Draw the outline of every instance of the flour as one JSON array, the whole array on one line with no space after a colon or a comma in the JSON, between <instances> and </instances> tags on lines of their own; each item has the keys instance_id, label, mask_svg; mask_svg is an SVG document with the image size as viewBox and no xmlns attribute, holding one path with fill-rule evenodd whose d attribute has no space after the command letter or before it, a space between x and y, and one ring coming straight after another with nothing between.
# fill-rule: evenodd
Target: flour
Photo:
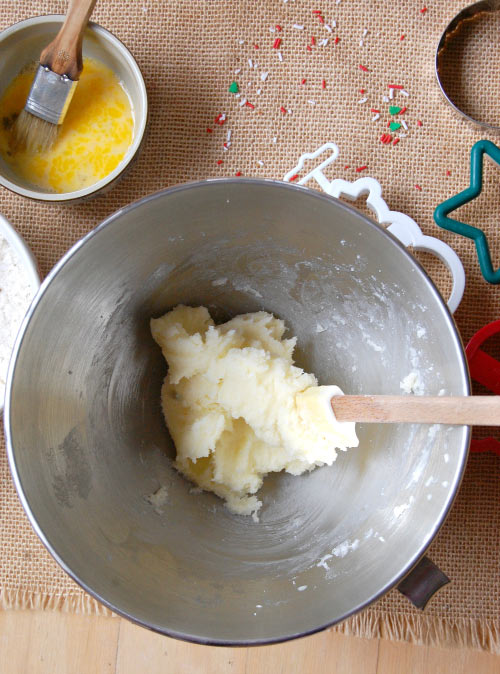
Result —
<instances>
[{"instance_id":1,"label":"flour","mask_svg":"<svg viewBox=\"0 0 500 674\"><path fill-rule=\"evenodd\" d=\"M18 331L35 291L31 284L28 274L19 260L15 251L5 239L0 236L0 408L3 407L4 396L8 367L11 353Z\"/></svg>"}]
</instances>

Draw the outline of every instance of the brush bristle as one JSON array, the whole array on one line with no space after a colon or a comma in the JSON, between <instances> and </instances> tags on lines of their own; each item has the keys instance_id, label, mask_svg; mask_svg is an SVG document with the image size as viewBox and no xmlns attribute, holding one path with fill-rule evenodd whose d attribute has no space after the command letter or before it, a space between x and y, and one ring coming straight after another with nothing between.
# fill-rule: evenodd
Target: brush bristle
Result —
<instances>
[{"instance_id":1,"label":"brush bristle","mask_svg":"<svg viewBox=\"0 0 500 674\"><path fill-rule=\"evenodd\" d=\"M49 150L56 140L58 135L60 126L47 121L31 114L27 110L23 109L16 120L13 131L15 148L26 149L31 152L45 152Z\"/></svg>"}]
</instances>

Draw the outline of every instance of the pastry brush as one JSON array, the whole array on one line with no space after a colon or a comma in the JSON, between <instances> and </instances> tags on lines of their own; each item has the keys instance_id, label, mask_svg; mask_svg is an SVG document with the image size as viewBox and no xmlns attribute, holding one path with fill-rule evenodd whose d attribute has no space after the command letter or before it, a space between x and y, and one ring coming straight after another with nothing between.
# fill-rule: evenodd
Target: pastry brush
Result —
<instances>
[{"instance_id":1,"label":"pastry brush","mask_svg":"<svg viewBox=\"0 0 500 674\"><path fill-rule=\"evenodd\" d=\"M83 68L82 51L83 33L97 0L70 0L68 10L62 26L54 40L41 52L39 64L25 106L16 121L14 129L15 146L27 148L32 151L47 151L55 141L69 106Z\"/></svg>"}]
</instances>

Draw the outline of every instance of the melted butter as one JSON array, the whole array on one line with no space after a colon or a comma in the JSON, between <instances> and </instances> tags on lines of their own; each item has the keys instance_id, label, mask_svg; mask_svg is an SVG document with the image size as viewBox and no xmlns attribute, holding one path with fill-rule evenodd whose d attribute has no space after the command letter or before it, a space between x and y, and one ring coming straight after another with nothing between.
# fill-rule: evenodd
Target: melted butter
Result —
<instances>
[{"instance_id":1,"label":"melted butter","mask_svg":"<svg viewBox=\"0 0 500 674\"><path fill-rule=\"evenodd\" d=\"M134 124L133 113L128 95L113 71L98 61L86 58L80 79L57 139L51 149L44 153L12 149L12 129L14 120L24 107L34 75L34 69L23 70L9 85L0 100L0 153L15 173L31 184L47 190L61 193L74 191L93 185L113 171L123 159L133 139Z\"/></svg>"}]
</instances>

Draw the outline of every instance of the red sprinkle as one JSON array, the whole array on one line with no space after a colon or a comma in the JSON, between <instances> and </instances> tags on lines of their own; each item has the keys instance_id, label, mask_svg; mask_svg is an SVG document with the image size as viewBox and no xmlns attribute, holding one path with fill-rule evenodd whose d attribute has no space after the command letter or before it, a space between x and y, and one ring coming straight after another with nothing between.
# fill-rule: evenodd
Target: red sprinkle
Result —
<instances>
[{"instance_id":1,"label":"red sprinkle","mask_svg":"<svg viewBox=\"0 0 500 674\"><path fill-rule=\"evenodd\" d=\"M224 160L220 159L218 161L217 159L217 164L220 165L224 162L222 161Z\"/></svg>"},{"instance_id":2,"label":"red sprinkle","mask_svg":"<svg viewBox=\"0 0 500 674\"><path fill-rule=\"evenodd\" d=\"M325 22L324 18L320 15L318 15L318 18L321 24L324 24Z\"/></svg>"},{"instance_id":3,"label":"red sprinkle","mask_svg":"<svg viewBox=\"0 0 500 674\"><path fill-rule=\"evenodd\" d=\"M281 105L280 110L282 114L286 114L287 112L287 110L282 106Z\"/></svg>"},{"instance_id":4,"label":"red sprinkle","mask_svg":"<svg viewBox=\"0 0 500 674\"><path fill-rule=\"evenodd\" d=\"M447 176L451 176L451 171L449 170L447 170L446 173Z\"/></svg>"},{"instance_id":5,"label":"red sprinkle","mask_svg":"<svg viewBox=\"0 0 500 674\"><path fill-rule=\"evenodd\" d=\"M257 49L259 49L259 45L258 44L254 44L254 48Z\"/></svg>"},{"instance_id":6,"label":"red sprinkle","mask_svg":"<svg viewBox=\"0 0 500 674\"><path fill-rule=\"evenodd\" d=\"M405 39L405 35L403 33L400 37L400 41L403 41Z\"/></svg>"},{"instance_id":7,"label":"red sprinkle","mask_svg":"<svg viewBox=\"0 0 500 674\"><path fill-rule=\"evenodd\" d=\"M308 51L312 51L312 47L309 45L308 44L306 48Z\"/></svg>"},{"instance_id":8,"label":"red sprinkle","mask_svg":"<svg viewBox=\"0 0 500 674\"><path fill-rule=\"evenodd\" d=\"M281 38L277 37L274 42L273 47L275 49L279 49L281 42Z\"/></svg>"},{"instance_id":9,"label":"red sprinkle","mask_svg":"<svg viewBox=\"0 0 500 674\"><path fill-rule=\"evenodd\" d=\"M334 44L338 44L338 43L340 40L341 39L337 36L336 35L334 42Z\"/></svg>"},{"instance_id":10,"label":"red sprinkle","mask_svg":"<svg viewBox=\"0 0 500 674\"><path fill-rule=\"evenodd\" d=\"M253 104L248 101L246 101L245 103L245 107L246 106L252 109L256 108L255 107L254 104Z\"/></svg>"},{"instance_id":11,"label":"red sprinkle","mask_svg":"<svg viewBox=\"0 0 500 674\"><path fill-rule=\"evenodd\" d=\"M393 145L397 145L399 143L400 139L401 138L394 138Z\"/></svg>"},{"instance_id":12,"label":"red sprinkle","mask_svg":"<svg viewBox=\"0 0 500 674\"><path fill-rule=\"evenodd\" d=\"M316 40L315 36L312 36L311 39L311 45L314 46L316 45Z\"/></svg>"},{"instance_id":13,"label":"red sprinkle","mask_svg":"<svg viewBox=\"0 0 500 674\"><path fill-rule=\"evenodd\" d=\"M312 13L317 15L321 15L322 11L323 10L312 10Z\"/></svg>"},{"instance_id":14,"label":"red sprinkle","mask_svg":"<svg viewBox=\"0 0 500 674\"><path fill-rule=\"evenodd\" d=\"M367 164L356 168L356 172L360 172L368 168Z\"/></svg>"},{"instance_id":15,"label":"red sprinkle","mask_svg":"<svg viewBox=\"0 0 500 674\"><path fill-rule=\"evenodd\" d=\"M282 31L282 27L280 25L276 25L275 27L278 32L281 32Z\"/></svg>"},{"instance_id":16,"label":"red sprinkle","mask_svg":"<svg viewBox=\"0 0 500 674\"><path fill-rule=\"evenodd\" d=\"M415 183L415 188L420 191L422 191L422 187L420 185L416 184Z\"/></svg>"},{"instance_id":17,"label":"red sprinkle","mask_svg":"<svg viewBox=\"0 0 500 674\"><path fill-rule=\"evenodd\" d=\"M346 170L350 168L350 166L349 165L345 165L344 168Z\"/></svg>"},{"instance_id":18,"label":"red sprinkle","mask_svg":"<svg viewBox=\"0 0 500 674\"><path fill-rule=\"evenodd\" d=\"M326 81L324 80L322 80L321 87L322 85L322 89L326 89Z\"/></svg>"},{"instance_id":19,"label":"red sprinkle","mask_svg":"<svg viewBox=\"0 0 500 674\"><path fill-rule=\"evenodd\" d=\"M303 78L301 81L301 83L302 85L306 83L306 78Z\"/></svg>"},{"instance_id":20,"label":"red sprinkle","mask_svg":"<svg viewBox=\"0 0 500 674\"><path fill-rule=\"evenodd\" d=\"M401 85L387 84L388 88L393 89L402 90L404 87Z\"/></svg>"},{"instance_id":21,"label":"red sprinkle","mask_svg":"<svg viewBox=\"0 0 500 674\"><path fill-rule=\"evenodd\" d=\"M298 179L299 175L300 174L294 174L289 180L289 182L292 182Z\"/></svg>"},{"instance_id":22,"label":"red sprinkle","mask_svg":"<svg viewBox=\"0 0 500 674\"><path fill-rule=\"evenodd\" d=\"M237 171L235 174L236 177L240 177L242 175L241 172L242 171Z\"/></svg>"},{"instance_id":23,"label":"red sprinkle","mask_svg":"<svg viewBox=\"0 0 500 674\"><path fill-rule=\"evenodd\" d=\"M360 64L358 68L364 72L369 72L369 69L365 66Z\"/></svg>"},{"instance_id":24,"label":"red sprinkle","mask_svg":"<svg viewBox=\"0 0 500 674\"><path fill-rule=\"evenodd\" d=\"M360 89L359 92L360 94L364 94L365 93L365 89Z\"/></svg>"},{"instance_id":25,"label":"red sprinkle","mask_svg":"<svg viewBox=\"0 0 500 674\"><path fill-rule=\"evenodd\" d=\"M385 133L380 137L380 141L384 144L390 144L393 138L391 134L387 134Z\"/></svg>"},{"instance_id":26,"label":"red sprinkle","mask_svg":"<svg viewBox=\"0 0 500 674\"><path fill-rule=\"evenodd\" d=\"M208 132L206 133L212 133L212 129L207 127L206 131Z\"/></svg>"},{"instance_id":27,"label":"red sprinkle","mask_svg":"<svg viewBox=\"0 0 500 674\"><path fill-rule=\"evenodd\" d=\"M226 119L224 118L222 113L219 113L215 119L215 124L222 126L225 123Z\"/></svg>"},{"instance_id":28,"label":"red sprinkle","mask_svg":"<svg viewBox=\"0 0 500 674\"><path fill-rule=\"evenodd\" d=\"M427 12L427 7L424 6L424 7L419 11L423 14Z\"/></svg>"},{"instance_id":29,"label":"red sprinkle","mask_svg":"<svg viewBox=\"0 0 500 674\"><path fill-rule=\"evenodd\" d=\"M400 110L398 114L404 114L406 112L407 108L406 106L404 107Z\"/></svg>"},{"instance_id":30,"label":"red sprinkle","mask_svg":"<svg viewBox=\"0 0 500 674\"><path fill-rule=\"evenodd\" d=\"M422 127L422 125L423 125L421 120L417 120L417 126Z\"/></svg>"},{"instance_id":31,"label":"red sprinkle","mask_svg":"<svg viewBox=\"0 0 500 674\"><path fill-rule=\"evenodd\" d=\"M380 110L376 109L373 109L372 107L371 112L374 113L380 113Z\"/></svg>"},{"instance_id":32,"label":"red sprinkle","mask_svg":"<svg viewBox=\"0 0 500 674\"><path fill-rule=\"evenodd\" d=\"M388 121L387 124L387 128L390 128L390 121Z\"/></svg>"}]
</instances>

